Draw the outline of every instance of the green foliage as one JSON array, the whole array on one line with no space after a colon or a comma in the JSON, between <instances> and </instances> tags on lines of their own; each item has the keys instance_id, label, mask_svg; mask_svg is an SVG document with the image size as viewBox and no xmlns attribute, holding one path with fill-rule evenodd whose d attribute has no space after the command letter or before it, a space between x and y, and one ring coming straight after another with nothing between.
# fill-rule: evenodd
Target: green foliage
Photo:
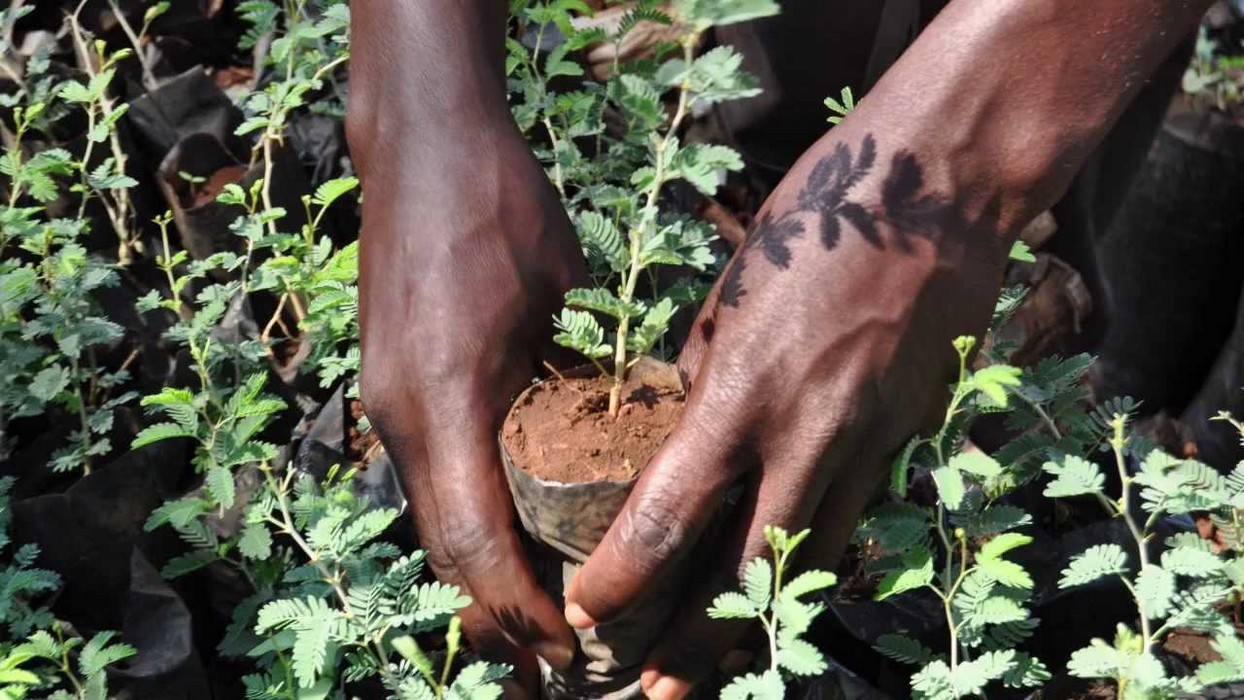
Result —
<instances>
[{"instance_id":1,"label":"green foliage","mask_svg":"<svg viewBox=\"0 0 1244 700\"><path fill-rule=\"evenodd\" d=\"M1127 554L1120 545L1110 544L1093 546L1072 558L1067 568L1063 570L1059 585L1062 589L1091 583L1105 576L1118 575L1128 572Z\"/></svg>"},{"instance_id":2,"label":"green foliage","mask_svg":"<svg viewBox=\"0 0 1244 700\"><path fill-rule=\"evenodd\" d=\"M9 493L15 481L10 477L0 478L0 551L9 560L0 571L0 619L6 633L0 637L0 698L19 700L23 698L47 697L74 700L104 700L108 696L106 669L136 654L131 646L112 642L115 632L100 632L83 644L83 639L68 633L63 625L38 601L60 588L60 577L54 572L33 566L40 553L37 546L29 543L8 554L11 515ZM16 644L11 640L24 640Z\"/></svg>"},{"instance_id":3,"label":"green foliage","mask_svg":"<svg viewBox=\"0 0 1244 700\"><path fill-rule=\"evenodd\" d=\"M855 107L855 99L850 87L844 87L841 92L839 101L830 96L825 98L824 105L833 113L826 119L830 124L835 125L839 124Z\"/></svg>"},{"instance_id":4,"label":"green foliage","mask_svg":"<svg viewBox=\"0 0 1244 700\"><path fill-rule=\"evenodd\" d=\"M882 575L874 596L880 600L921 590L940 599L946 612L949 654L941 654L902 634L887 634L877 640L876 648L883 655L916 668L912 680L913 697L948 700L979 695L994 682L1009 687L1038 687L1051 677L1042 662L1015 648L1034 632L1038 622L1028 610L1034 579L1012 556L1032 539L1017 530L1031 523L1031 517L1018 507L999 501L1034 477L1004 455L964 449L967 428L978 415L1004 413L1011 422L1026 429L1038 452L1065 439L1054 420L1074 410L1078 391L1049 378L1046 393L1035 389L1031 373L996 362L970 371L969 358L977 343L969 337L954 342L961 366L941 428L931 437L913 439L902 451L891 470L891 483L898 497L907 496L908 471L922 469L936 490L937 502L929 505L899 500L872 509L856 531L856 541L877 554L873 572ZM1052 415L1044 412L1043 406L1058 406Z\"/></svg>"},{"instance_id":5,"label":"green foliage","mask_svg":"<svg viewBox=\"0 0 1244 700\"><path fill-rule=\"evenodd\" d=\"M1088 678L1108 678L1117 682L1121 697L1171 698L1200 690L1206 679L1231 678L1229 666L1213 666L1192 676L1171 676L1155 653L1165 634L1176 627L1187 627L1221 635L1232 628L1218 608L1222 603L1238 598L1241 584L1226 573L1228 562L1211 551L1208 543L1193 535L1172 537L1158 561L1151 560L1148 543L1158 517L1230 507L1230 481L1203 464L1175 458L1156 450L1140 454L1127 434L1128 414L1114 412L1104 421L1110 431L1107 440L1123 487L1117 496L1105 493L1105 478L1095 464L1074 457L1045 466L1056 478L1045 491L1047 496L1093 495L1111 516L1123 519L1133 539L1138 563L1134 570L1129 565L1130 555L1118 544L1095 545L1072 558L1059 585L1064 588L1087 584L1106 576L1119 576L1137 604L1138 631L1121 622L1112 644L1100 639L1074 653L1067 668L1072 675ZM1144 521L1137 520L1133 497L1133 486L1140 486L1141 507L1150 514ZM1128 454L1140 460L1140 471L1131 475L1125 462Z\"/></svg>"},{"instance_id":6,"label":"green foliage","mask_svg":"<svg viewBox=\"0 0 1244 700\"><path fill-rule=\"evenodd\" d=\"M573 28L570 11L586 11L578 2L524 2L514 18L534 25L537 46L556 28L564 37L562 44L542 55L511 39L506 64L513 114L521 129L548 141L548 147L535 147L574 222L594 275L594 288L572 290L565 296L566 307L556 319L556 342L583 355L614 375L616 393L633 356L661 351L660 342L677 310L700 297L658 288L654 265L683 266L703 273L717 263L708 246L715 236L709 225L663 211L663 194L675 183L685 184L706 195L713 195L725 174L743 168L740 155L722 145L682 143L678 133L691 111L758 93L755 80L741 71L741 55L724 45L695 56L701 35L712 27L776 13L779 7L769 0L689 0L675 4L675 14L683 31L671 49L676 55L616 63L604 85L579 80L569 91L554 91L549 81L555 76L582 76L582 68L566 59L567 53L597 42L620 43L640 20L669 24L673 21L652 3L639 3L626 14L613 33ZM604 114L616 115L620 129L605 129ZM648 282L650 299L637 297L640 280ZM612 370L598 361L613 357Z\"/></svg>"},{"instance_id":7,"label":"green foliage","mask_svg":"<svg viewBox=\"0 0 1244 700\"><path fill-rule=\"evenodd\" d=\"M806 530L792 536L780 528L767 527L765 533L774 562L760 556L748 563L742 577L742 592L729 592L719 595L708 610L709 617L716 619L752 619L760 621L770 639L771 656L768 668L758 673L739 676L721 691L722 700L733 698L779 699L784 695L783 677L816 676L827 670L827 663L820 651L802 638L815 618L825 610L824 603L806 602L801 598L834 586L838 578L830 572L811 570L789 579L792 557L799 545L811 533Z\"/></svg>"},{"instance_id":8,"label":"green foliage","mask_svg":"<svg viewBox=\"0 0 1244 700\"><path fill-rule=\"evenodd\" d=\"M1191 98L1194 104L1232 114L1241 104L1241 92L1244 87L1244 60L1238 55L1230 55L1209 35L1203 25L1199 31L1193 58L1182 77L1182 88Z\"/></svg>"},{"instance_id":9,"label":"green foliage","mask_svg":"<svg viewBox=\"0 0 1244 700\"><path fill-rule=\"evenodd\" d=\"M438 697L453 687L464 698L491 698L501 691L496 681L509 671L504 667L479 663L466 666L450 681L458 641L447 649L441 675L432 675L430 658L420 650L415 636L450 626L447 641L459 634L455 612L471 602L455 586L419 581L425 565L423 552L403 556L397 548L377 540L398 517L397 511L373 509L351 489L352 472L332 472L322 485L291 472L278 474L264 465L261 470L266 490L247 507L240 554L255 564L270 559L307 562L277 571L247 604L237 609L225 652L255 658L263 671L245 678L246 685L262 697L297 698L341 689L343 684L378 676L393 698Z\"/></svg>"}]
</instances>

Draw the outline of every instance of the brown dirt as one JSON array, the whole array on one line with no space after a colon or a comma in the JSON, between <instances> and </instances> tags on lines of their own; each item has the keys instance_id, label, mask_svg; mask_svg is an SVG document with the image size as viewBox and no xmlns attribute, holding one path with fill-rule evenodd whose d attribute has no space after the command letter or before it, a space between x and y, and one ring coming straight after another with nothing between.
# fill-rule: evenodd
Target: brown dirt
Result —
<instances>
[{"instance_id":1,"label":"brown dirt","mask_svg":"<svg viewBox=\"0 0 1244 700\"><path fill-rule=\"evenodd\" d=\"M358 428L358 423L364 416L363 404L359 400L355 399L349 402L350 417L347 435L347 457L356 468L365 469L379 452L380 448L379 436L374 429L364 433Z\"/></svg>"},{"instance_id":2,"label":"brown dirt","mask_svg":"<svg viewBox=\"0 0 1244 700\"><path fill-rule=\"evenodd\" d=\"M1163 650L1186 661L1198 664L1213 661L1220 661L1221 657L1210 645L1211 641L1208 635L1185 629L1176 629L1167 636L1162 646Z\"/></svg>"},{"instance_id":3,"label":"brown dirt","mask_svg":"<svg viewBox=\"0 0 1244 700\"><path fill-rule=\"evenodd\" d=\"M245 176L247 169L245 165L237 165L223 168L210 175L204 182L191 184L191 208L197 208L203 206L215 200L215 199L227 184L237 183Z\"/></svg>"},{"instance_id":4,"label":"brown dirt","mask_svg":"<svg viewBox=\"0 0 1244 700\"><path fill-rule=\"evenodd\" d=\"M555 379L541 383L525 394L508 415L502 430L503 443L516 465L541 479L564 483L579 483L608 480L625 481L634 477L654 454L674 427L685 404L681 393L630 380L624 385L622 406L616 419L608 414L609 379L601 377Z\"/></svg>"}]
</instances>

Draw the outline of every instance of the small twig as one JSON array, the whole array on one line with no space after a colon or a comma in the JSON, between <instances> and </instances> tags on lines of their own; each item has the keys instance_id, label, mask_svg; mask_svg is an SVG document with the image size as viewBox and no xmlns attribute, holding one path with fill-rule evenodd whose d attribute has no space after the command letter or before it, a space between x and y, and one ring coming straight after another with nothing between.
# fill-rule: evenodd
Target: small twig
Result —
<instances>
[{"instance_id":1,"label":"small twig","mask_svg":"<svg viewBox=\"0 0 1244 700\"><path fill-rule=\"evenodd\" d=\"M122 29L133 46L136 58L139 62L142 71L144 87L149 91L154 90L157 86L154 74L145 56L140 36L136 33L123 12L114 0L108 0L111 9Z\"/></svg>"},{"instance_id":2,"label":"small twig","mask_svg":"<svg viewBox=\"0 0 1244 700\"><path fill-rule=\"evenodd\" d=\"M270 340L272 328L279 323L288 337L288 331L281 320L281 315L289 297L288 293L281 295L276 309L261 333L260 338L261 342L266 343Z\"/></svg>"},{"instance_id":3,"label":"small twig","mask_svg":"<svg viewBox=\"0 0 1244 700\"><path fill-rule=\"evenodd\" d=\"M561 381L566 382L566 377L551 364L547 361L543 361L543 366L547 369Z\"/></svg>"}]
</instances>

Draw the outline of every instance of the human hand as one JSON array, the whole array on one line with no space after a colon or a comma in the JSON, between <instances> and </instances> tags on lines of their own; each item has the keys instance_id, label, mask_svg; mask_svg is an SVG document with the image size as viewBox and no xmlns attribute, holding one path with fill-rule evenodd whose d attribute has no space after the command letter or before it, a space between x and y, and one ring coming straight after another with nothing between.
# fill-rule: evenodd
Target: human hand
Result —
<instances>
[{"instance_id":1,"label":"human hand","mask_svg":"<svg viewBox=\"0 0 1244 700\"><path fill-rule=\"evenodd\" d=\"M578 240L550 183L511 122L500 119L468 130L472 137L423 138L414 146L420 154L409 159L400 154L373 155L361 170L364 194L360 257L361 390L366 412L404 478L422 545L439 580L459 584L474 602L461 613L466 634L481 656L516 665L518 679L531 692L539 678L533 651L557 667L569 662L574 650L571 632L556 606L536 583L515 530L513 506L501 465L497 435L511 398L529 383L552 348L552 315L561 308L564 290L583 285L588 276Z\"/></svg>"},{"instance_id":2,"label":"human hand","mask_svg":"<svg viewBox=\"0 0 1244 700\"><path fill-rule=\"evenodd\" d=\"M812 530L801 565L833 569L867 501L882 481L891 458L911 435L941 416L957 366L954 337L982 334L988 322L1015 225L988 202L952 201L936 191L954 175L944 164L927 164L879 136L863 133L849 120L815 145L794 167L763 208L756 225L709 297L679 363L691 385L682 421L646 467L624 509L569 588L566 617L575 628L616 618L691 549L730 485L742 480L746 490L714 552L708 575L693 582L672 625L651 656L641 680L650 699L680 698L729 651L741 646L748 627L707 618L706 610L717 593L734 589L745 562L766 554L765 525Z\"/></svg>"}]
</instances>

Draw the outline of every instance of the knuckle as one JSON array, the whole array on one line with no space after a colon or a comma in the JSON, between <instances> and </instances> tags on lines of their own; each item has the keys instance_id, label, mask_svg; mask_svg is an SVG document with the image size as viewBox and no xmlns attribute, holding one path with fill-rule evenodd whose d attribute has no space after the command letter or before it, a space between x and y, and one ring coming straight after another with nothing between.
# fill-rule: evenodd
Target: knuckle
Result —
<instances>
[{"instance_id":1,"label":"knuckle","mask_svg":"<svg viewBox=\"0 0 1244 700\"><path fill-rule=\"evenodd\" d=\"M649 571L684 550L688 537L688 529L679 510L670 502L660 497L647 497L624 515L619 532L619 547L632 556L636 566Z\"/></svg>"},{"instance_id":2,"label":"knuckle","mask_svg":"<svg viewBox=\"0 0 1244 700\"><path fill-rule=\"evenodd\" d=\"M442 518L439 525L441 533L441 557L464 578L469 579L489 571L501 564L505 551L499 538L493 534L490 528L483 527L478 523L468 522L458 518Z\"/></svg>"}]
</instances>

